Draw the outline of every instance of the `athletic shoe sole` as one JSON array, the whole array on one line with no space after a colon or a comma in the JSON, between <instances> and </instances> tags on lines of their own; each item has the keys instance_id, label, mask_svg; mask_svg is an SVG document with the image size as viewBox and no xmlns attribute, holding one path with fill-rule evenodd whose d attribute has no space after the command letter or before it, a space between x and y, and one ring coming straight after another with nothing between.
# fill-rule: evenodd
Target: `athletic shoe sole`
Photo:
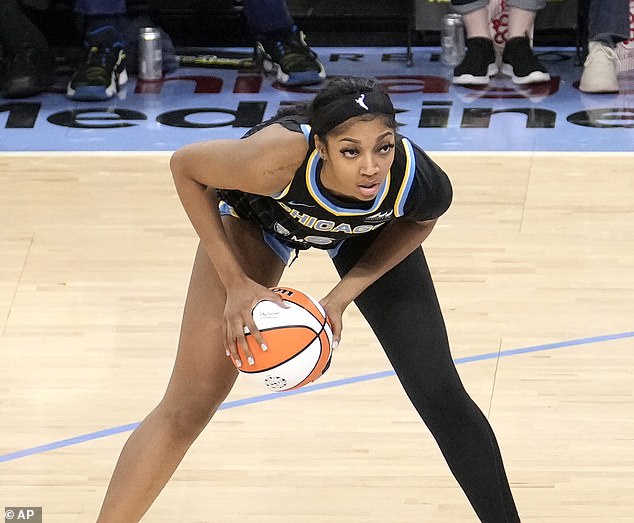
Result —
<instances>
[{"instance_id":1,"label":"athletic shoe sole","mask_svg":"<svg viewBox=\"0 0 634 523\"><path fill-rule=\"evenodd\" d=\"M73 89L69 83L67 87L67 97L74 100L87 101L102 101L112 99L119 91L121 86L125 85L127 83L128 79L127 71L125 69L118 74L113 71L110 84L104 88L104 86L81 86L75 89Z\"/></svg>"},{"instance_id":2,"label":"athletic shoe sole","mask_svg":"<svg viewBox=\"0 0 634 523\"><path fill-rule=\"evenodd\" d=\"M453 76L453 83L457 85L485 85L489 83L491 77L498 73L498 66L494 63L488 64L487 72L485 76L477 76L470 74L463 74L459 76Z\"/></svg>"},{"instance_id":3,"label":"athletic shoe sole","mask_svg":"<svg viewBox=\"0 0 634 523\"><path fill-rule=\"evenodd\" d=\"M596 87L598 86L588 87L582 87L580 83L579 87L579 91L590 94L612 94L619 93L620 89L618 85L616 86L611 85L609 86L604 86Z\"/></svg>"},{"instance_id":4,"label":"athletic shoe sole","mask_svg":"<svg viewBox=\"0 0 634 523\"><path fill-rule=\"evenodd\" d=\"M539 71L534 71L527 75L523 77L519 77L515 75L512 65L504 63L501 69L502 74L511 77L513 83L520 85L535 83L545 82L550 81L551 77L547 72Z\"/></svg>"}]
</instances>

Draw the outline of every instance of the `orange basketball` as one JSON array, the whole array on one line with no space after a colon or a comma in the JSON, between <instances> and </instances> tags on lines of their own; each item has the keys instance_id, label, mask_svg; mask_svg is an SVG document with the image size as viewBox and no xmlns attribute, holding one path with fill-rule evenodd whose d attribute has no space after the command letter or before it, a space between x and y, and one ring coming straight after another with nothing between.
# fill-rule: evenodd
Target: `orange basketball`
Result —
<instances>
[{"instance_id":1,"label":"orange basketball","mask_svg":"<svg viewBox=\"0 0 634 523\"><path fill-rule=\"evenodd\" d=\"M243 363L239 370L267 391L282 391L296 389L319 378L327 369L331 361L333 336L331 327L324 310L317 300L303 292L287 287L278 287L271 290L281 295L289 308L285 309L270 301L259 302L254 308L252 314L255 322L269 350L263 351L251 334L247 334L246 339L255 360L254 365L249 365L243 351L239 348L240 359Z\"/></svg>"}]
</instances>

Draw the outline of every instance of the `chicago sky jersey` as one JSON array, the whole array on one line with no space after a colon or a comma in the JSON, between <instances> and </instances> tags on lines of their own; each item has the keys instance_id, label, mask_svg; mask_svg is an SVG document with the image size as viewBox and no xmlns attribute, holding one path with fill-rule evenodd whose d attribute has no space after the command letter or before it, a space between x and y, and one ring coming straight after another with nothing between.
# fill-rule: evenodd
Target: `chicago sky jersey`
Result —
<instances>
[{"instance_id":1,"label":"chicago sky jersey","mask_svg":"<svg viewBox=\"0 0 634 523\"><path fill-rule=\"evenodd\" d=\"M280 193L269 196L256 195L235 190L218 190L219 197L231 205L239 216L254 221L285 244L298 249L313 247L331 249L347 238L372 231L397 218L404 217L411 220L422 221L434 219L444 213L451 203L452 191L448 177L422 150L403 136L396 134L394 161L374 200L369 202L355 202L340 200L321 185L320 176L321 160L314 144L313 135L309 126L302 122L302 117L285 117L265 124L278 123L290 130L304 133L310 148L305 159L288 185Z\"/></svg>"}]
</instances>

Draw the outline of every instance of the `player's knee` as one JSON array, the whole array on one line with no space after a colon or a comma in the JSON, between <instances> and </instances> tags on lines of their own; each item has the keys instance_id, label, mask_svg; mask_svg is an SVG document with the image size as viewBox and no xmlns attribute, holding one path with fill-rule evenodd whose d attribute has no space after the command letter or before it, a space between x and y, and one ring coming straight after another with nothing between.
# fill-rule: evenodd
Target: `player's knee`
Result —
<instances>
[{"instance_id":1,"label":"player's knee","mask_svg":"<svg viewBox=\"0 0 634 523\"><path fill-rule=\"evenodd\" d=\"M168 427L173 437L190 439L195 437L201 432L211 419L216 409L209 405L201 402L186 405L166 404L159 405L159 414Z\"/></svg>"},{"instance_id":2,"label":"player's knee","mask_svg":"<svg viewBox=\"0 0 634 523\"><path fill-rule=\"evenodd\" d=\"M435 386L432 385L422 388L416 396L419 409L425 419L431 419L442 418L459 412L463 412L471 406L471 400L468 394L460 382L456 381L448 382L436 382Z\"/></svg>"}]
</instances>

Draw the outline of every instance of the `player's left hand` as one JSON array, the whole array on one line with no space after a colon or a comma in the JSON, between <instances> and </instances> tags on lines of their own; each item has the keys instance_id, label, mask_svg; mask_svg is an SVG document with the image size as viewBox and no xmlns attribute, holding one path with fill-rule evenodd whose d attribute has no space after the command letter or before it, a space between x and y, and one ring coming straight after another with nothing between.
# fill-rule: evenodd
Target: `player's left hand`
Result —
<instances>
[{"instance_id":1,"label":"player's left hand","mask_svg":"<svg viewBox=\"0 0 634 523\"><path fill-rule=\"evenodd\" d=\"M338 301L331 293L320 301L320 303L324 309L332 327L333 335L333 341L332 348L335 349L337 348L341 339L341 335L343 328L343 323L342 319L343 313L348 304Z\"/></svg>"}]
</instances>

